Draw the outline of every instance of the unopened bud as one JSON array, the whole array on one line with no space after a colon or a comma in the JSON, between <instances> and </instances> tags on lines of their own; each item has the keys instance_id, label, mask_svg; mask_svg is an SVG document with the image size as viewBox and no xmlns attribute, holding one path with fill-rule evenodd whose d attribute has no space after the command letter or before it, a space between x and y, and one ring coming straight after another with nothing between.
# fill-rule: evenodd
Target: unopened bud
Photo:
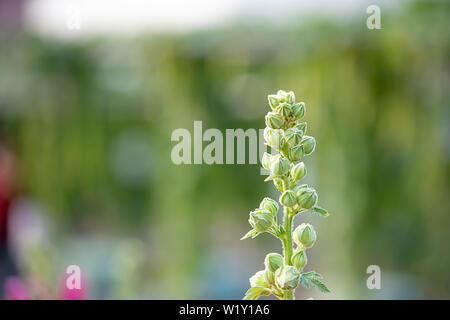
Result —
<instances>
[{"instance_id":1,"label":"unopened bud","mask_svg":"<svg viewBox=\"0 0 450 320\"><path fill-rule=\"evenodd\" d=\"M290 173L291 173L291 176L295 183L296 182L300 180L306 176L307 172L305 164L303 162L299 162L293 166Z\"/></svg>"},{"instance_id":2,"label":"unopened bud","mask_svg":"<svg viewBox=\"0 0 450 320\"><path fill-rule=\"evenodd\" d=\"M297 145L289 149L289 156L290 160L294 162L300 160L303 156L304 155L303 146L301 145Z\"/></svg>"},{"instance_id":3,"label":"unopened bud","mask_svg":"<svg viewBox=\"0 0 450 320\"><path fill-rule=\"evenodd\" d=\"M304 248L309 248L315 243L316 239L316 233L312 225L304 223L303 223L297 227L294 231L293 234L293 238L296 244Z\"/></svg>"},{"instance_id":4,"label":"unopened bud","mask_svg":"<svg viewBox=\"0 0 450 320\"><path fill-rule=\"evenodd\" d=\"M286 102L289 104L294 104L295 100L295 95L293 91L291 91L287 93L286 98Z\"/></svg>"},{"instance_id":5,"label":"unopened bud","mask_svg":"<svg viewBox=\"0 0 450 320\"><path fill-rule=\"evenodd\" d=\"M306 188L298 192L298 198L297 196L298 203L301 208L308 209L312 208L317 202L318 198L317 192L314 189L310 188Z\"/></svg>"},{"instance_id":6,"label":"unopened bud","mask_svg":"<svg viewBox=\"0 0 450 320\"><path fill-rule=\"evenodd\" d=\"M275 279L277 284L281 289L288 290L295 289L297 286L299 282L300 276L300 272L293 266L286 265L288 266L283 266L276 271L275 274Z\"/></svg>"},{"instance_id":7,"label":"unopened bud","mask_svg":"<svg viewBox=\"0 0 450 320\"><path fill-rule=\"evenodd\" d=\"M280 103L280 100L278 96L276 95L268 95L268 99L270 107L274 110Z\"/></svg>"},{"instance_id":8,"label":"unopened bud","mask_svg":"<svg viewBox=\"0 0 450 320\"><path fill-rule=\"evenodd\" d=\"M302 118L305 114L305 106L303 102L299 103L297 103L292 105L292 116L297 120Z\"/></svg>"},{"instance_id":9,"label":"unopened bud","mask_svg":"<svg viewBox=\"0 0 450 320\"><path fill-rule=\"evenodd\" d=\"M272 129L268 127L267 126L264 130L264 138L266 142L270 147L275 149L279 151L279 150L283 148L284 144L284 140L282 131L279 129Z\"/></svg>"},{"instance_id":10,"label":"unopened bud","mask_svg":"<svg viewBox=\"0 0 450 320\"><path fill-rule=\"evenodd\" d=\"M314 138L310 136L304 136L301 142L302 147L303 145L304 154L307 155L311 154L314 151L316 143Z\"/></svg>"},{"instance_id":11,"label":"unopened bud","mask_svg":"<svg viewBox=\"0 0 450 320\"><path fill-rule=\"evenodd\" d=\"M288 174L289 172L290 167L290 163L288 159L280 155L277 155L272 162L271 167L271 173L275 176L284 176Z\"/></svg>"},{"instance_id":12,"label":"unopened bud","mask_svg":"<svg viewBox=\"0 0 450 320\"><path fill-rule=\"evenodd\" d=\"M299 196L301 191L308 188L308 185L307 184L304 184L296 186L293 190L295 193L298 198Z\"/></svg>"},{"instance_id":13,"label":"unopened bud","mask_svg":"<svg viewBox=\"0 0 450 320\"><path fill-rule=\"evenodd\" d=\"M270 112L266 115L265 119L266 125L271 128L274 129L279 129L283 127L284 123L283 117L277 113L273 112Z\"/></svg>"},{"instance_id":14,"label":"unopened bud","mask_svg":"<svg viewBox=\"0 0 450 320\"><path fill-rule=\"evenodd\" d=\"M275 273L270 271L271 270L265 269L264 274L264 279L267 283L271 285L275 283Z\"/></svg>"},{"instance_id":15,"label":"unopened bud","mask_svg":"<svg viewBox=\"0 0 450 320\"><path fill-rule=\"evenodd\" d=\"M283 90L278 90L277 95L281 103L282 102L286 102L287 94L288 93Z\"/></svg>"},{"instance_id":16,"label":"unopened bud","mask_svg":"<svg viewBox=\"0 0 450 320\"><path fill-rule=\"evenodd\" d=\"M306 253L304 250L300 250L293 255L291 259L292 263L296 268L300 270L304 268L306 266L307 262L307 258Z\"/></svg>"},{"instance_id":17,"label":"unopened bud","mask_svg":"<svg viewBox=\"0 0 450 320\"><path fill-rule=\"evenodd\" d=\"M267 254L264 262L266 267L269 271L274 272L283 265L283 258L280 254L276 253L271 253Z\"/></svg>"},{"instance_id":18,"label":"unopened bud","mask_svg":"<svg viewBox=\"0 0 450 320\"><path fill-rule=\"evenodd\" d=\"M292 114L292 106L288 104L283 102L277 107L276 111L280 114L287 118L291 116Z\"/></svg>"},{"instance_id":19,"label":"unopened bud","mask_svg":"<svg viewBox=\"0 0 450 320\"><path fill-rule=\"evenodd\" d=\"M293 128L300 130L302 132L302 136L306 133L307 129L307 123L305 122L301 122L303 123L300 123L294 126Z\"/></svg>"},{"instance_id":20,"label":"unopened bud","mask_svg":"<svg viewBox=\"0 0 450 320\"><path fill-rule=\"evenodd\" d=\"M252 227L258 232L264 232L270 229L272 226L274 222L274 217L270 211L266 210L257 210L250 213L249 222Z\"/></svg>"},{"instance_id":21,"label":"unopened bud","mask_svg":"<svg viewBox=\"0 0 450 320\"><path fill-rule=\"evenodd\" d=\"M277 202L274 200L268 197L265 197L261 202L259 208L262 209L269 211L272 215L276 215L278 211L279 207Z\"/></svg>"},{"instance_id":22,"label":"unopened bud","mask_svg":"<svg viewBox=\"0 0 450 320\"><path fill-rule=\"evenodd\" d=\"M269 170L274 156L266 152L262 155L261 163L264 169Z\"/></svg>"},{"instance_id":23,"label":"unopened bud","mask_svg":"<svg viewBox=\"0 0 450 320\"><path fill-rule=\"evenodd\" d=\"M285 139L287 143L290 147L292 147L300 143L302 139L303 134L302 131L299 130L295 128L290 128L285 131Z\"/></svg>"},{"instance_id":24,"label":"unopened bud","mask_svg":"<svg viewBox=\"0 0 450 320\"><path fill-rule=\"evenodd\" d=\"M296 205L297 203L297 197L296 197L294 192L290 190L286 190L280 197L280 203L287 207L292 207Z\"/></svg>"}]
</instances>

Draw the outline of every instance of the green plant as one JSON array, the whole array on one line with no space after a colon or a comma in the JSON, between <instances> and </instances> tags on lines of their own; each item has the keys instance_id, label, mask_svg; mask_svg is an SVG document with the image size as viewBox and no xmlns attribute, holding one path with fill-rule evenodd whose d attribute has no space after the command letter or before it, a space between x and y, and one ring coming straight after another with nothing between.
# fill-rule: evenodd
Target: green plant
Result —
<instances>
[{"instance_id":1,"label":"green plant","mask_svg":"<svg viewBox=\"0 0 450 320\"><path fill-rule=\"evenodd\" d=\"M325 217L329 215L326 210L316 205L318 198L316 191L305 184L297 184L307 173L305 164L299 161L305 156L310 154L314 151L316 142L313 137L305 135L307 128L306 122L299 121L305 115L305 106L303 102L295 103L295 96L293 92L286 92L280 89L277 94L268 96L269 104L272 110L265 117L267 127L264 131L264 138L267 145L279 152L275 155L264 153L262 160L262 166L271 172L265 181L272 181L281 194L279 201L283 207L284 219L282 224L278 224L277 213L280 205L274 200L267 197L262 200L258 208L250 213L249 222L252 228L242 239L253 238L264 232L270 233L281 240L283 248L283 256L277 253L269 253L265 259L265 270L259 271L250 278L250 288L246 293L244 299L254 300L263 295L273 294L277 297L284 300L294 300L294 290L300 284L306 288L313 286L323 292L330 292L321 280L322 276L314 271L302 272L307 263L306 250L312 247L316 240L316 233L312 225L303 223L293 231L293 221L295 216L310 210L319 215Z\"/></svg>"}]
</instances>

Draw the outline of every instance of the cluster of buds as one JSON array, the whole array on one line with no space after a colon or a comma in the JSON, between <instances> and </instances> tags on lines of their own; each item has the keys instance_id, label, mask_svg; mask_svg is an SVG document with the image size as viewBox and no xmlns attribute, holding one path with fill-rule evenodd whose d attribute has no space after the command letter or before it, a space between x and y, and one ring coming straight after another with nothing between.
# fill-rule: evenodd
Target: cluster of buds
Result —
<instances>
[{"instance_id":1,"label":"cluster of buds","mask_svg":"<svg viewBox=\"0 0 450 320\"><path fill-rule=\"evenodd\" d=\"M266 114L265 121L264 138L267 145L279 152L276 154L264 153L260 163L270 173L265 181L272 181L281 194L278 201L283 207L284 219L282 224L278 224L277 214L279 209L277 201L267 197L262 200L258 208L250 212L249 221L252 228L242 239L253 237L265 232L269 233L282 240L283 250L283 255L276 253L269 253L264 260L265 270L260 271L250 278L250 288L243 299L256 299L263 295L273 294L281 299L293 299L296 287L301 284L308 289L310 284L324 292L330 292L320 279L321 275L313 271L304 273L303 270L308 263L306 250L312 247L316 240L316 232L312 225L303 223L293 230L292 225L293 219L296 215L310 210L319 215L325 217L329 215L327 211L317 205L318 197L316 190L304 184L297 183L307 175L306 165L301 160L315 150L316 142L313 137L306 135L307 123L301 121L305 114L305 103L301 102L296 103L294 93L280 90L276 94L268 96L271 111Z\"/></svg>"}]
</instances>

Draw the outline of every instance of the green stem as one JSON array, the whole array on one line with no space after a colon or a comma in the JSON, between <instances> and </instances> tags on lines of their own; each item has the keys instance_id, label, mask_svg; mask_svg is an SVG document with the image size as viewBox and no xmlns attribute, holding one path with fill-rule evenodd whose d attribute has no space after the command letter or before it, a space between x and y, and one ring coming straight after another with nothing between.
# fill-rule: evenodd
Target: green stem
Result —
<instances>
[{"instance_id":1,"label":"green stem","mask_svg":"<svg viewBox=\"0 0 450 320\"><path fill-rule=\"evenodd\" d=\"M284 297L283 297L284 299L282 300L294 300L294 290L285 290L284 293Z\"/></svg>"},{"instance_id":2,"label":"green stem","mask_svg":"<svg viewBox=\"0 0 450 320\"><path fill-rule=\"evenodd\" d=\"M292 239L292 224L293 216L291 216L289 211L285 206L284 209L284 228L286 232L283 242L284 253L285 265L292 265L291 260L293 250Z\"/></svg>"},{"instance_id":3,"label":"green stem","mask_svg":"<svg viewBox=\"0 0 450 320\"><path fill-rule=\"evenodd\" d=\"M284 208L284 227L286 231L286 232L283 238L284 260L285 265L292 265L291 259L293 251L292 238L292 224L293 216L291 215L289 210L285 207ZM294 298L294 290L285 290L284 292L283 299L286 300L293 300Z\"/></svg>"}]
</instances>

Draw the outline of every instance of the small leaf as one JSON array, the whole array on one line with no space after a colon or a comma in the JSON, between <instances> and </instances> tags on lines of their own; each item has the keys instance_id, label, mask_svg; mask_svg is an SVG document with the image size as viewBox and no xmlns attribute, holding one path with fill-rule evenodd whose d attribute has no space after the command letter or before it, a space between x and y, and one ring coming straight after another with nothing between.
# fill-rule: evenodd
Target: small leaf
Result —
<instances>
[{"instance_id":1,"label":"small leaf","mask_svg":"<svg viewBox=\"0 0 450 320\"><path fill-rule=\"evenodd\" d=\"M314 206L312 210L318 215L322 217L326 217L329 216L329 212L326 210L318 206Z\"/></svg>"},{"instance_id":2,"label":"small leaf","mask_svg":"<svg viewBox=\"0 0 450 320\"><path fill-rule=\"evenodd\" d=\"M262 234L258 232L255 233L255 234L251 236L252 239L256 238L259 234Z\"/></svg>"},{"instance_id":3,"label":"small leaf","mask_svg":"<svg viewBox=\"0 0 450 320\"><path fill-rule=\"evenodd\" d=\"M255 238L259 233L255 230L253 229L251 230L243 236L240 240L242 240L246 239L250 237Z\"/></svg>"},{"instance_id":4,"label":"small leaf","mask_svg":"<svg viewBox=\"0 0 450 320\"><path fill-rule=\"evenodd\" d=\"M248 289L243 299L244 300L254 300L258 299L261 295L268 295L272 292L269 289L261 287L250 287L252 288Z\"/></svg>"},{"instance_id":5,"label":"small leaf","mask_svg":"<svg viewBox=\"0 0 450 320\"><path fill-rule=\"evenodd\" d=\"M304 287L304 288L309 289L309 279L303 275L301 275L299 283Z\"/></svg>"},{"instance_id":6,"label":"small leaf","mask_svg":"<svg viewBox=\"0 0 450 320\"><path fill-rule=\"evenodd\" d=\"M302 275L310 279L311 278L320 278L318 279L322 278L322 275L314 271L310 271L310 272L303 273Z\"/></svg>"},{"instance_id":7,"label":"small leaf","mask_svg":"<svg viewBox=\"0 0 450 320\"><path fill-rule=\"evenodd\" d=\"M319 280L315 278L311 278L313 279L310 279L311 284L313 285L322 292L326 293L330 293L330 291L326 286L324 283Z\"/></svg>"},{"instance_id":8,"label":"small leaf","mask_svg":"<svg viewBox=\"0 0 450 320\"><path fill-rule=\"evenodd\" d=\"M272 175L270 175L263 181L266 182L272 180L277 177L275 176L271 174Z\"/></svg>"}]
</instances>

